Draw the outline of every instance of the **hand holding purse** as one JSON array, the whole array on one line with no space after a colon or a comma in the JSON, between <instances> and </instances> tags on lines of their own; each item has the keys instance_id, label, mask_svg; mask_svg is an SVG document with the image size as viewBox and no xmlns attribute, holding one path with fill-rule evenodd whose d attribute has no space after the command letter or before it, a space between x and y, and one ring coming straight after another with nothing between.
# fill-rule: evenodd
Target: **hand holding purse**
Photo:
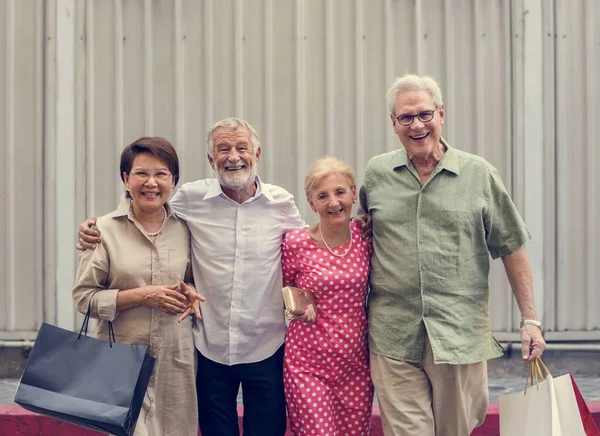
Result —
<instances>
[{"instance_id":1,"label":"hand holding purse","mask_svg":"<svg viewBox=\"0 0 600 436\"><path fill-rule=\"evenodd\" d=\"M306 311L308 306L312 304L314 308L314 297L312 292L296 287L287 286L282 289L283 298L286 311L286 316L290 319L296 316L302 316Z\"/></svg>"}]
</instances>

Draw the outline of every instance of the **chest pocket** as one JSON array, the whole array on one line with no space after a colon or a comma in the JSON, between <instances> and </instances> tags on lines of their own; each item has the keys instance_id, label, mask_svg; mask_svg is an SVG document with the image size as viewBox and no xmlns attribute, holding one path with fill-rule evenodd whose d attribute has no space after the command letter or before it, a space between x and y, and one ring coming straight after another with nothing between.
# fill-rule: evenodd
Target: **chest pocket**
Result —
<instances>
[{"instance_id":1,"label":"chest pocket","mask_svg":"<svg viewBox=\"0 0 600 436\"><path fill-rule=\"evenodd\" d=\"M442 275L452 277L458 275L461 259L461 253L465 252L471 245L471 241L474 228L473 218L473 214L468 212L446 210L439 216L439 247L442 255L440 259L440 266L442 266Z\"/></svg>"},{"instance_id":2,"label":"chest pocket","mask_svg":"<svg viewBox=\"0 0 600 436\"><path fill-rule=\"evenodd\" d=\"M173 280L174 282L178 282L184 279L185 275L186 268L189 260L189 254L188 250L168 249L168 273L169 279Z\"/></svg>"}]
</instances>

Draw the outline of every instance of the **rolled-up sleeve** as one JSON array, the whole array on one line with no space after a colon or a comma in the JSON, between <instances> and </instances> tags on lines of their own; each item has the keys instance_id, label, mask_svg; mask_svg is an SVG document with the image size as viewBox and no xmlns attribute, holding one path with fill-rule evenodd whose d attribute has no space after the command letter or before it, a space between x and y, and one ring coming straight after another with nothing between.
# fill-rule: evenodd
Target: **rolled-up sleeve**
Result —
<instances>
[{"instance_id":1,"label":"rolled-up sleeve","mask_svg":"<svg viewBox=\"0 0 600 436\"><path fill-rule=\"evenodd\" d=\"M489 173L488 206L484 215L484 220L486 231L486 240L489 251L493 259L510 254L523 246L531 237L524 222L505 187L497 170L493 167Z\"/></svg>"},{"instance_id":2,"label":"rolled-up sleeve","mask_svg":"<svg viewBox=\"0 0 600 436\"><path fill-rule=\"evenodd\" d=\"M93 250L87 250L79 254L79 261L76 281L72 293L74 302L78 311L85 314L90 306L90 317L109 321L114 321L118 315L117 308L117 295L120 289L107 289L106 286L109 269L109 259L105 244L100 244Z\"/></svg>"}]
</instances>

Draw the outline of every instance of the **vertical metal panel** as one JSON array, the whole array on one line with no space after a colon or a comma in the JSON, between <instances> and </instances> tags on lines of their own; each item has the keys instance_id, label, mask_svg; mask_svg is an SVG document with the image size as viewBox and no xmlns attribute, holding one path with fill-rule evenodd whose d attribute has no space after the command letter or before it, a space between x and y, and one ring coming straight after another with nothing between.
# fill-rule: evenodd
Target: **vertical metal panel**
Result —
<instances>
[{"instance_id":1,"label":"vertical metal panel","mask_svg":"<svg viewBox=\"0 0 600 436\"><path fill-rule=\"evenodd\" d=\"M272 166L267 171L270 179L263 178L271 183L278 183L295 194L299 203L303 200L302 190L298 190L298 167L303 164L296 155L307 145L303 134L305 119L302 111L304 92L304 45L301 10L303 1L290 1L282 2L275 0L271 2L271 41L264 40L270 47L271 58L265 60L271 71L272 82L267 84L272 100L271 112L266 114L270 120L270 137L263 136L262 157L263 163L260 168L261 173L265 171L267 164ZM285 172L277 166L285 165Z\"/></svg>"},{"instance_id":2,"label":"vertical metal panel","mask_svg":"<svg viewBox=\"0 0 600 436\"><path fill-rule=\"evenodd\" d=\"M355 27L354 41L355 59L354 63L355 75L354 91L357 102L364 102L365 96L365 57L366 59L365 50L367 36L365 33L366 8L363 0L355 0L354 5ZM355 150L355 168L364 168L366 163L362 152L366 139L365 108L365 104L354 104L354 109L355 123L353 132L354 136ZM362 184L362 177L359 178L358 185Z\"/></svg>"},{"instance_id":3,"label":"vertical metal panel","mask_svg":"<svg viewBox=\"0 0 600 436\"><path fill-rule=\"evenodd\" d=\"M94 152L95 146L95 132L96 128L95 115L95 60L95 56L87 55L87 50L79 55L85 60L84 65L84 76L85 90L84 94L85 108L85 130L86 134L85 139L86 158L85 165L85 178L78 180L86 186L86 212L90 210L96 210L96 193L95 184L90 182L96 178L96 171L95 167L96 157ZM86 49L95 46L94 23L94 6L93 2L85 2L84 7L85 12L84 16L78 15L78 21L83 20L85 44Z\"/></svg>"},{"instance_id":4,"label":"vertical metal panel","mask_svg":"<svg viewBox=\"0 0 600 436\"><path fill-rule=\"evenodd\" d=\"M264 130L262 135L263 141L267 144L274 144L274 106L275 102L274 65L273 47L274 43L274 31L273 0L265 0L263 8L264 22L264 33L262 43L264 51L264 78L265 82L264 95ZM262 173L266 180L274 180L275 167L274 152L266 152L266 158L263 158Z\"/></svg>"},{"instance_id":5,"label":"vertical metal panel","mask_svg":"<svg viewBox=\"0 0 600 436\"><path fill-rule=\"evenodd\" d=\"M4 146L0 150L0 193L0 199L1 203L0 212L0 330L5 330L8 328L9 298L7 279L10 259L8 258L13 254L8 250L7 239L7 216L8 208L6 207L9 185L7 177L8 147ZM8 81L9 81L7 72L10 71L9 66L6 47L9 42L10 35L9 28L7 21L12 19L12 9L9 10L9 6L8 2L4 2L0 7L0 29L4 29L0 32L0 61L5 67L0 69L0 137L3 143L7 144L6 140L7 124L9 121L7 112L11 108L7 97Z\"/></svg>"},{"instance_id":6,"label":"vertical metal panel","mask_svg":"<svg viewBox=\"0 0 600 436\"><path fill-rule=\"evenodd\" d=\"M296 164L298 168L304 168L307 164L306 151L308 144L306 138L306 115L305 111L307 94L306 78L307 74L306 69L306 48L308 36L305 27L305 2L302 0L296 0L295 5L296 51L295 62L296 102L295 130L297 135L295 152L296 158ZM302 191L302 182L301 171L297 170L293 172L296 176L296 184L289 187L291 191L296 193L297 198L303 198L299 195Z\"/></svg>"},{"instance_id":7,"label":"vertical metal panel","mask_svg":"<svg viewBox=\"0 0 600 436\"><path fill-rule=\"evenodd\" d=\"M87 134L87 121L86 90L88 85L86 81L86 55L86 6L84 2L75 2L75 13L74 32L75 37L74 66L74 83L73 83L75 115L73 128L75 141L75 176L74 223L78 223L86 218L87 202L94 199L87 193L92 191L87 187L87 169L93 166L88 162L93 160L88 158L86 142ZM69 286L72 282L66 282L61 288L66 300L73 310L74 317L70 315L69 319L75 318L77 327L81 323L83 316L74 310ZM74 281L74 272L77 265L73 265L73 281Z\"/></svg>"},{"instance_id":8,"label":"vertical metal panel","mask_svg":"<svg viewBox=\"0 0 600 436\"><path fill-rule=\"evenodd\" d=\"M0 76L0 135L2 142L0 154L0 234L0 331L6 331L5 337L30 337L38 328L43 315L43 272L42 263L43 241L42 237L43 183L44 175L42 162L43 152L42 136L43 132L43 20L44 4L41 0L24 2L13 0L5 0L0 5L0 61L2 65Z\"/></svg>"},{"instance_id":9,"label":"vertical metal panel","mask_svg":"<svg viewBox=\"0 0 600 436\"><path fill-rule=\"evenodd\" d=\"M540 110L544 103L544 83L543 79L544 53L543 47L544 39L542 5L538 0L525 0L521 10L523 29L515 32L514 40L523 42L522 56L515 56L514 65L522 64L523 79L518 90L519 94L513 93L515 102L513 137L513 147L515 154L513 177L514 197L529 227L532 239L526 246L530 258L534 285L534 298L539 317L543 322L547 321L543 311L544 305L544 284L543 265L545 252L544 247L544 210L543 203L545 199L544 178L544 160L539 158L544 155L544 143L546 132L544 128L544 112ZM520 319L519 311L515 310L515 326Z\"/></svg>"},{"instance_id":10,"label":"vertical metal panel","mask_svg":"<svg viewBox=\"0 0 600 436\"><path fill-rule=\"evenodd\" d=\"M56 204L56 226L54 230L60 236L56 240L56 296L57 324L68 329L72 326L75 313L70 292L74 278L76 254L73 248L75 244L75 216L76 156L75 105L76 99L75 94L76 36L76 28L75 21L77 17L75 0L56 0L56 32L54 36L56 44L55 80L53 84L57 91L55 100L50 103L55 106L55 137L53 138L56 154L54 162L56 186L56 191L52 199Z\"/></svg>"},{"instance_id":11,"label":"vertical metal panel","mask_svg":"<svg viewBox=\"0 0 600 436\"><path fill-rule=\"evenodd\" d=\"M108 1L89 1L85 3L87 8L86 21L88 40L86 55L88 62L86 70L88 89L92 94L88 99L88 127L89 131L88 156L92 167L87 182L93 186L93 203L89 204L93 211L112 211L115 206L115 199L118 192L123 193L122 185L115 159L117 152L124 145L117 143L115 135L117 128L116 114L120 111L117 107L117 78L115 73L116 45L114 40L116 32L115 11L121 5ZM149 71L145 68L140 73L140 64L131 69L131 74L144 77ZM147 114L153 114L144 101L139 110ZM144 127L152 132L151 119ZM144 37L148 36L145 27L149 26L144 19ZM146 15L137 18L140 22Z\"/></svg>"},{"instance_id":12,"label":"vertical metal panel","mask_svg":"<svg viewBox=\"0 0 600 436\"><path fill-rule=\"evenodd\" d=\"M246 2L242 0L234 0L233 23L234 52L233 57L234 59L233 66L235 73L235 83L234 94L235 96L234 111L239 117L244 118L244 89L245 91L244 75L246 63L244 61L244 42L246 39L245 33L246 27L244 21L244 6L248 6L252 11L253 7L250 1ZM258 16L263 17L260 13L260 8L256 8L259 12Z\"/></svg>"},{"instance_id":13,"label":"vertical metal panel","mask_svg":"<svg viewBox=\"0 0 600 436\"><path fill-rule=\"evenodd\" d=\"M147 35L152 37L146 44L147 55L152 54L151 76L149 82L150 88L145 91L153 97L153 104L150 108L153 112L153 134L159 134L175 142L175 118L176 114L175 107L176 100L175 83L175 51L175 33L174 29L176 25L174 18L174 0L157 0L147 3L147 15L151 17L144 23L149 26Z\"/></svg>"},{"instance_id":14,"label":"vertical metal panel","mask_svg":"<svg viewBox=\"0 0 600 436\"><path fill-rule=\"evenodd\" d=\"M56 215L57 207L55 199L56 185L56 169L55 162L57 157L55 136L56 116L56 109L55 104L49 104L56 100L56 89L54 82L56 75L55 67L56 57L56 45L55 41L56 27L56 0L49 0L46 4L46 8L44 20L44 47L45 51L44 64L44 98L45 102L44 109L44 135L43 139L44 153L44 219L43 223L44 243L43 253L44 257L44 321L55 324L57 320L56 284L57 270L57 262L56 243L57 239L56 226L57 219Z\"/></svg>"},{"instance_id":15,"label":"vertical metal panel","mask_svg":"<svg viewBox=\"0 0 600 436\"><path fill-rule=\"evenodd\" d=\"M271 144L264 137L265 125L265 119L267 114L265 93L269 84L266 78L266 69L269 64L267 60L266 42L266 27L265 2L261 0L242 1L236 0L234 6L235 10L233 18L238 29L234 36L235 40L233 58L233 66L236 70L235 77L235 115L248 120L257 130L263 146L269 149ZM267 179L263 172L267 165L261 165L260 170L262 177ZM269 152L264 155L269 156Z\"/></svg>"},{"instance_id":16,"label":"vertical metal panel","mask_svg":"<svg viewBox=\"0 0 600 436\"><path fill-rule=\"evenodd\" d=\"M600 80L598 76L600 69L600 31L597 25L600 19L600 7L597 2L588 1L584 3L585 31L585 37L583 42L586 51L585 62L586 113L586 130L587 138L585 151L587 155L586 212L587 253L586 258L587 263L586 316L585 330L600 329L600 323L600 299L597 290L600 279L600 255L597 251L600 247L600 232L597 225L597 218L600 211L600 191L597 187L600 181L597 168L600 161L600 137L597 126L597 121L600 117Z\"/></svg>"},{"instance_id":17,"label":"vertical metal panel","mask_svg":"<svg viewBox=\"0 0 600 436\"><path fill-rule=\"evenodd\" d=\"M14 330L15 297L14 292L15 279L14 274L15 257L14 248L14 201L14 193L10 188L15 185L13 180L14 158L14 109L15 51L15 1L8 1L4 3L3 24L3 60L6 66L3 72L2 89L3 95L2 120L3 144L4 142L2 161L2 197L6 206L3 210L0 218L3 258L2 284L0 291L3 303L3 316L0 320L0 326L7 330Z\"/></svg>"},{"instance_id":18,"label":"vertical metal panel","mask_svg":"<svg viewBox=\"0 0 600 436\"><path fill-rule=\"evenodd\" d=\"M199 68L205 71L204 89L206 97L204 101L206 110L205 115L205 127L211 126L215 119L215 106L214 108L215 94L213 88L213 68L211 67L214 63L215 51L213 47L214 43L214 31L213 20L214 16L213 9L213 0L208 0L204 2L204 27L205 31L203 35L205 39L204 43L205 51L204 62L200 61ZM210 167L208 159L204 158L206 172L210 172Z\"/></svg>"},{"instance_id":19,"label":"vertical metal panel","mask_svg":"<svg viewBox=\"0 0 600 436\"><path fill-rule=\"evenodd\" d=\"M189 2L185 1L182 5L182 24L184 32L183 59L184 68L183 99L184 112L182 118L184 133L183 143L177 143L178 152L182 150L182 180L187 181L192 180L200 174L207 175L209 166L206 157L206 151L204 138L209 125L212 121L212 104L211 69L205 67L211 60L212 52L208 45L206 36L211 30L212 22L205 14L208 9L198 2ZM203 23L200 27L197 23Z\"/></svg>"},{"instance_id":20,"label":"vertical metal panel","mask_svg":"<svg viewBox=\"0 0 600 436\"><path fill-rule=\"evenodd\" d=\"M175 0L174 5L174 18L173 22L174 26L174 65L175 75L174 84L175 88L174 92L175 104L174 110L175 124L175 131L174 138L175 144L183 144L185 141L185 109L184 105L185 99L185 76L184 61L185 39L185 31L183 25L183 15L182 0ZM182 149L180 156L183 161L186 157Z\"/></svg>"},{"instance_id":21,"label":"vertical metal panel","mask_svg":"<svg viewBox=\"0 0 600 436\"><path fill-rule=\"evenodd\" d=\"M125 141L124 132L124 112L125 108L124 77L125 73L124 66L123 33L124 33L123 22L123 10L120 6L120 0L113 0L113 10L114 32L113 45L114 43L114 75L115 79L113 92L115 105L114 109L115 117L114 133L115 157L119 159L121 145ZM123 189L117 185L117 193L121 193Z\"/></svg>"},{"instance_id":22,"label":"vertical metal panel","mask_svg":"<svg viewBox=\"0 0 600 436\"><path fill-rule=\"evenodd\" d=\"M153 98L144 92L148 87L147 82L149 62L147 58L144 44L145 38L144 14L145 2L141 0L125 1L116 1L113 8L121 10L122 20L122 40L115 43L122 45L123 67L123 110L123 137L122 142L118 144L122 147L126 144L145 134L151 134L150 128L152 111L149 105L148 98ZM87 2L87 7L92 8L95 2ZM111 59L102 59L107 63Z\"/></svg>"},{"instance_id":23,"label":"vertical metal panel","mask_svg":"<svg viewBox=\"0 0 600 436\"><path fill-rule=\"evenodd\" d=\"M143 44L144 66L144 90L145 104L144 108L145 118L145 130L148 135L154 135L154 110L155 110L153 89L154 81L154 64L153 59L154 55L153 24L153 18L152 14L153 8L153 4L152 0L144 0L143 7ZM140 17L136 17L138 20Z\"/></svg>"},{"instance_id":24,"label":"vertical metal panel","mask_svg":"<svg viewBox=\"0 0 600 436\"><path fill-rule=\"evenodd\" d=\"M543 179L544 191L543 195L544 239L543 267L544 299L544 324L548 330L556 330L556 320L555 313L557 304L556 295L556 222L556 137L555 132L556 124L555 101L555 39L554 0L547 0L542 3L542 19L544 40L542 50L543 61L542 65L543 101L540 107L532 110L540 110L543 115L543 126L542 131L544 137L542 159L544 168Z\"/></svg>"},{"instance_id":25,"label":"vertical metal panel","mask_svg":"<svg viewBox=\"0 0 600 436\"><path fill-rule=\"evenodd\" d=\"M600 32L596 24L600 18L600 4L592 1L572 1L556 0L556 83L557 193L557 281L556 330L588 330L600 328L600 300L597 296L599 261L597 251L600 244L596 214L599 209L600 199L597 188L598 142L596 127L600 114L598 110L600 101L598 69L600 65Z\"/></svg>"}]
</instances>

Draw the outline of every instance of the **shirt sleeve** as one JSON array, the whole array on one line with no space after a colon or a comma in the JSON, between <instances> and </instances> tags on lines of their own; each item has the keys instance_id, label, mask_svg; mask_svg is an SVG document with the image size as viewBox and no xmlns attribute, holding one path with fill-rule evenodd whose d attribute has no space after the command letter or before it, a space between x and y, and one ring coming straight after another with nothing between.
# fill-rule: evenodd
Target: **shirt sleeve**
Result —
<instances>
[{"instance_id":1,"label":"shirt sleeve","mask_svg":"<svg viewBox=\"0 0 600 436\"><path fill-rule=\"evenodd\" d=\"M302 218L298 209L294 201L293 197L291 197L286 207L284 225L284 232L294 229L306 227L306 225Z\"/></svg>"},{"instance_id":2,"label":"shirt sleeve","mask_svg":"<svg viewBox=\"0 0 600 436\"><path fill-rule=\"evenodd\" d=\"M358 215L362 215L366 213L369 213L369 204L367 192L367 187L363 184L358 192L358 208L357 213ZM365 180L367 176L365 174Z\"/></svg>"},{"instance_id":3,"label":"shirt sleeve","mask_svg":"<svg viewBox=\"0 0 600 436\"><path fill-rule=\"evenodd\" d=\"M291 245L291 241L295 236L292 234L284 234L282 242L282 259L283 281L284 285L291 286L295 285L295 280L298 272L294 258L294 249Z\"/></svg>"},{"instance_id":4,"label":"shirt sleeve","mask_svg":"<svg viewBox=\"0 0 600 436\"><path fill-rule=\"evenodd\" d=\"M169 202L170 206L177 215L179 217L185 220L187 216L188 204L187 194L185 191L185 186L180 187Z\"/></svg>"},{"instance_id":5,"label":"shirt sleeve","mask_svg":"<svg viewBox=\"0 0 600 436\"><path fill-rule=\"evenodd\" d=\"M531 237L524 222L505 187L497 170L493 168L489 171L488 204L484 214L484 222L486 233L486 239L489 252L494 259L510 254L523 246Z\"/></svg>"},{"instance_id":6,"label":"shirt sleeve","mask_svg":"<svg viewBox=\"0 0 600 436\"><path fill-rule=\"evenodd\" d=\"M103 242L97 246L94 250L87 250L79 254L79 263L76 281L72 292L72 296L77 309L81 313L85 314L90 306L90 317L102 319L108 321L114 321L118 314L116 310L118 289L107 289L106 286L110 263L108 253Z\"/></svg>"}]
</instances>

